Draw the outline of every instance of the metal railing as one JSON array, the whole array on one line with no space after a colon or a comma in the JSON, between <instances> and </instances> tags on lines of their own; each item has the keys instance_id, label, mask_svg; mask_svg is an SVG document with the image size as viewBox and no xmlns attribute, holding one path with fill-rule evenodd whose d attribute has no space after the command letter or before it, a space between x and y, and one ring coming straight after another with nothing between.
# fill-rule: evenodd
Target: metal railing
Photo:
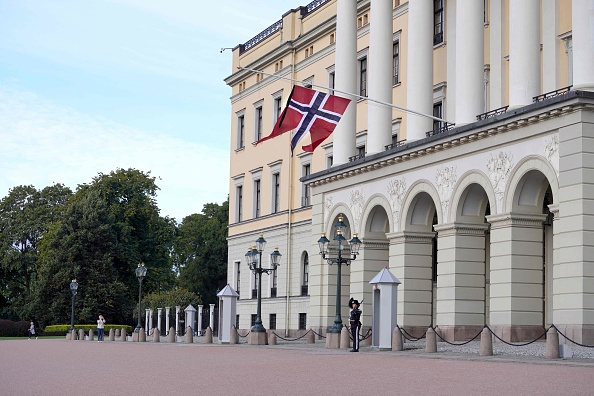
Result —
<instances>
[{"instance_id":1,"label":"metal railing","mask_svg":"<svg viewBox=\"0 0 594 396\"><path fill-rule=\"evenodd\" d=\"M352 162L361 159L365 158L365 154L357 154L359 155L352 156L348 158L349 162Z\"/></svg>"},{"instance_id":2,"label":"metal railing","mask_svg":"<svg viewBox=\"0 0 594 396\"><path fill-rule=\"evenodd\" d=\"M440 123L443 125L439 127L425 133L427 137L428 137L443 133L453 129L454 125L455 124L447 123Z\"/></svg>"},{"instance_id":3,"label":"metal railing","mask_svg":"<svg viewBox=\"0 0 594 396\"><path fill-rule=\"evenodd\" d=\"M546 100L547 99L555 97L562 96L569 93L572 87L572 85L556 90L533 97L533 102L535 103Z\"/></svg>"},{"instance_id":4,"label":"metal railing","mask_svg":"<svg viewBox=\"0 0 594 396\"><path fill-rule=\"evenodd\" d=\"M398 141L385 146L385 150L390 150L390 149L402 146L405 144L406 144L406 139L405 139Z\"/></svg>"},{"instance_id":5,"label":"metal railing","mask_svg":"<svg viewBox=\"0 0 594 396\"><path fill-rule=\"evenodd\" d=\"M494 117L498 115L506 113L509 106L506 106L499 108L480 114L476 116L477 120L479 121Z\"/></svg>"},{"instance_id":6,"label":"metal railing","mask_svg":"<svg viewBox=\"0 0 594 396\"><path fill-rule=\"evenodd\" d=\"M264 30L243 44L240 45L240 49L239 51L240 55L252 48L281 29L284 21L280 19Z\"/></svg>"}]
</instances>

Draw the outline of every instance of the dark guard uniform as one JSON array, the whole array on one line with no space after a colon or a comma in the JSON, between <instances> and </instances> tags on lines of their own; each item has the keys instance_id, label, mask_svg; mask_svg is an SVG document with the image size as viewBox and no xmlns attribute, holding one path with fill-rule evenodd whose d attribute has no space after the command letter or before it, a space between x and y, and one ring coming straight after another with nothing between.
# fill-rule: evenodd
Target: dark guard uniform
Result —
<instances>
[{"instance_id":1,"label":"dark guard uniform","mask_svg":"<svg viewBox=\"0 0 594 396\"><path fill-rule=\"evenodd\" d=\"M360 318L362 311L359 309L360 303L356 300L351 297L349 301L349 306L351 309L350 318L349 316L351 334L353 339L353 348L350 352L358 352L359 346L359 337L360 329L361 325Z\"/></svg>"}]
</instances>

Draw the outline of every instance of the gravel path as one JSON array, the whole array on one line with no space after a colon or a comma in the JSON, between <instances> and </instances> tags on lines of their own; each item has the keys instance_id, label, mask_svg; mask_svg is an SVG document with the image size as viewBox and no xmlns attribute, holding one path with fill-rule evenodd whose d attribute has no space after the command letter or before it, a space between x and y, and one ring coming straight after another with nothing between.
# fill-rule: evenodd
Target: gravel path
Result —
<instances>
[{"instance_id":1,"label":"gravel path","mask_svg":"<svg viewBox=\"0 0 594 396\"><path fill-rule=\"evenodd\" d=\"M427 355L422 349L411 349L397 353L376 351L364 346L359 353L326 349L321 341L314 344L280 342L275 346L201 344L200 336L193 345L160 343L104 342L53 340L20 340L0 341L0 395L142 395L146 394L267 395L315 395L333 393L344 395L395 395L439 394L444 395L476 394L487 395L540 395L545 394L592 395L594 386L594 359L548 360L543 358L508 355L479 358L478 353L442 352Z\"/></svg>"}]
</instances>

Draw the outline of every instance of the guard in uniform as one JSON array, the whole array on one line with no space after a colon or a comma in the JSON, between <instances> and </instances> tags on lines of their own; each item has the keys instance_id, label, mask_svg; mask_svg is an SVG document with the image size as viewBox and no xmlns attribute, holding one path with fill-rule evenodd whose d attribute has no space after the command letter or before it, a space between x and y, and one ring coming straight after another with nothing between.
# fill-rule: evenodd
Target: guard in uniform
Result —
<instances>
[{"instance_id":1,"label":"guard in uniform","mask_svg":"<svg viewBox=\"0 0 594 396\"><path fill-rule=\"evenodd\" d=\"M351 309L350 318L349 316L351 334L353 339L353 347L351 352L358 352L359 348L359 335L361 326L360 317L362 312L359 308L360 304L359 301L351 297L349 301L349 306Z\"/></svg>"}]
</instances>

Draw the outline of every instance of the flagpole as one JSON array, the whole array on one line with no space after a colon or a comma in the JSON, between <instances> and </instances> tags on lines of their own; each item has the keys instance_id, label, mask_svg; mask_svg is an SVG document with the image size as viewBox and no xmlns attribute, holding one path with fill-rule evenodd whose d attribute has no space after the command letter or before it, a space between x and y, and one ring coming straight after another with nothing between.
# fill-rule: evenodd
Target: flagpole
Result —
<instances>
[{"instance_id":1,"label":"flagpole","mask_svg":"<svg viewBox=\"0 0 594 396\"><path fill-rule=\"evenodd\" d=\"M455 125L454 123L450 123L444 119L431 115L425 114L412 110L389 103L377 100L367 97L334 89L330 87L316 84L306 83L305 81L283 76L254 69L238 66L238 69L250 71L282 79L288 80L293 82L297 82L303 85L310 85L314 87L330 90L335 92L376 103L390 107L409 113L419 116L429 118L438 121L453 125Z\"/></svg>"}]
</instances>

